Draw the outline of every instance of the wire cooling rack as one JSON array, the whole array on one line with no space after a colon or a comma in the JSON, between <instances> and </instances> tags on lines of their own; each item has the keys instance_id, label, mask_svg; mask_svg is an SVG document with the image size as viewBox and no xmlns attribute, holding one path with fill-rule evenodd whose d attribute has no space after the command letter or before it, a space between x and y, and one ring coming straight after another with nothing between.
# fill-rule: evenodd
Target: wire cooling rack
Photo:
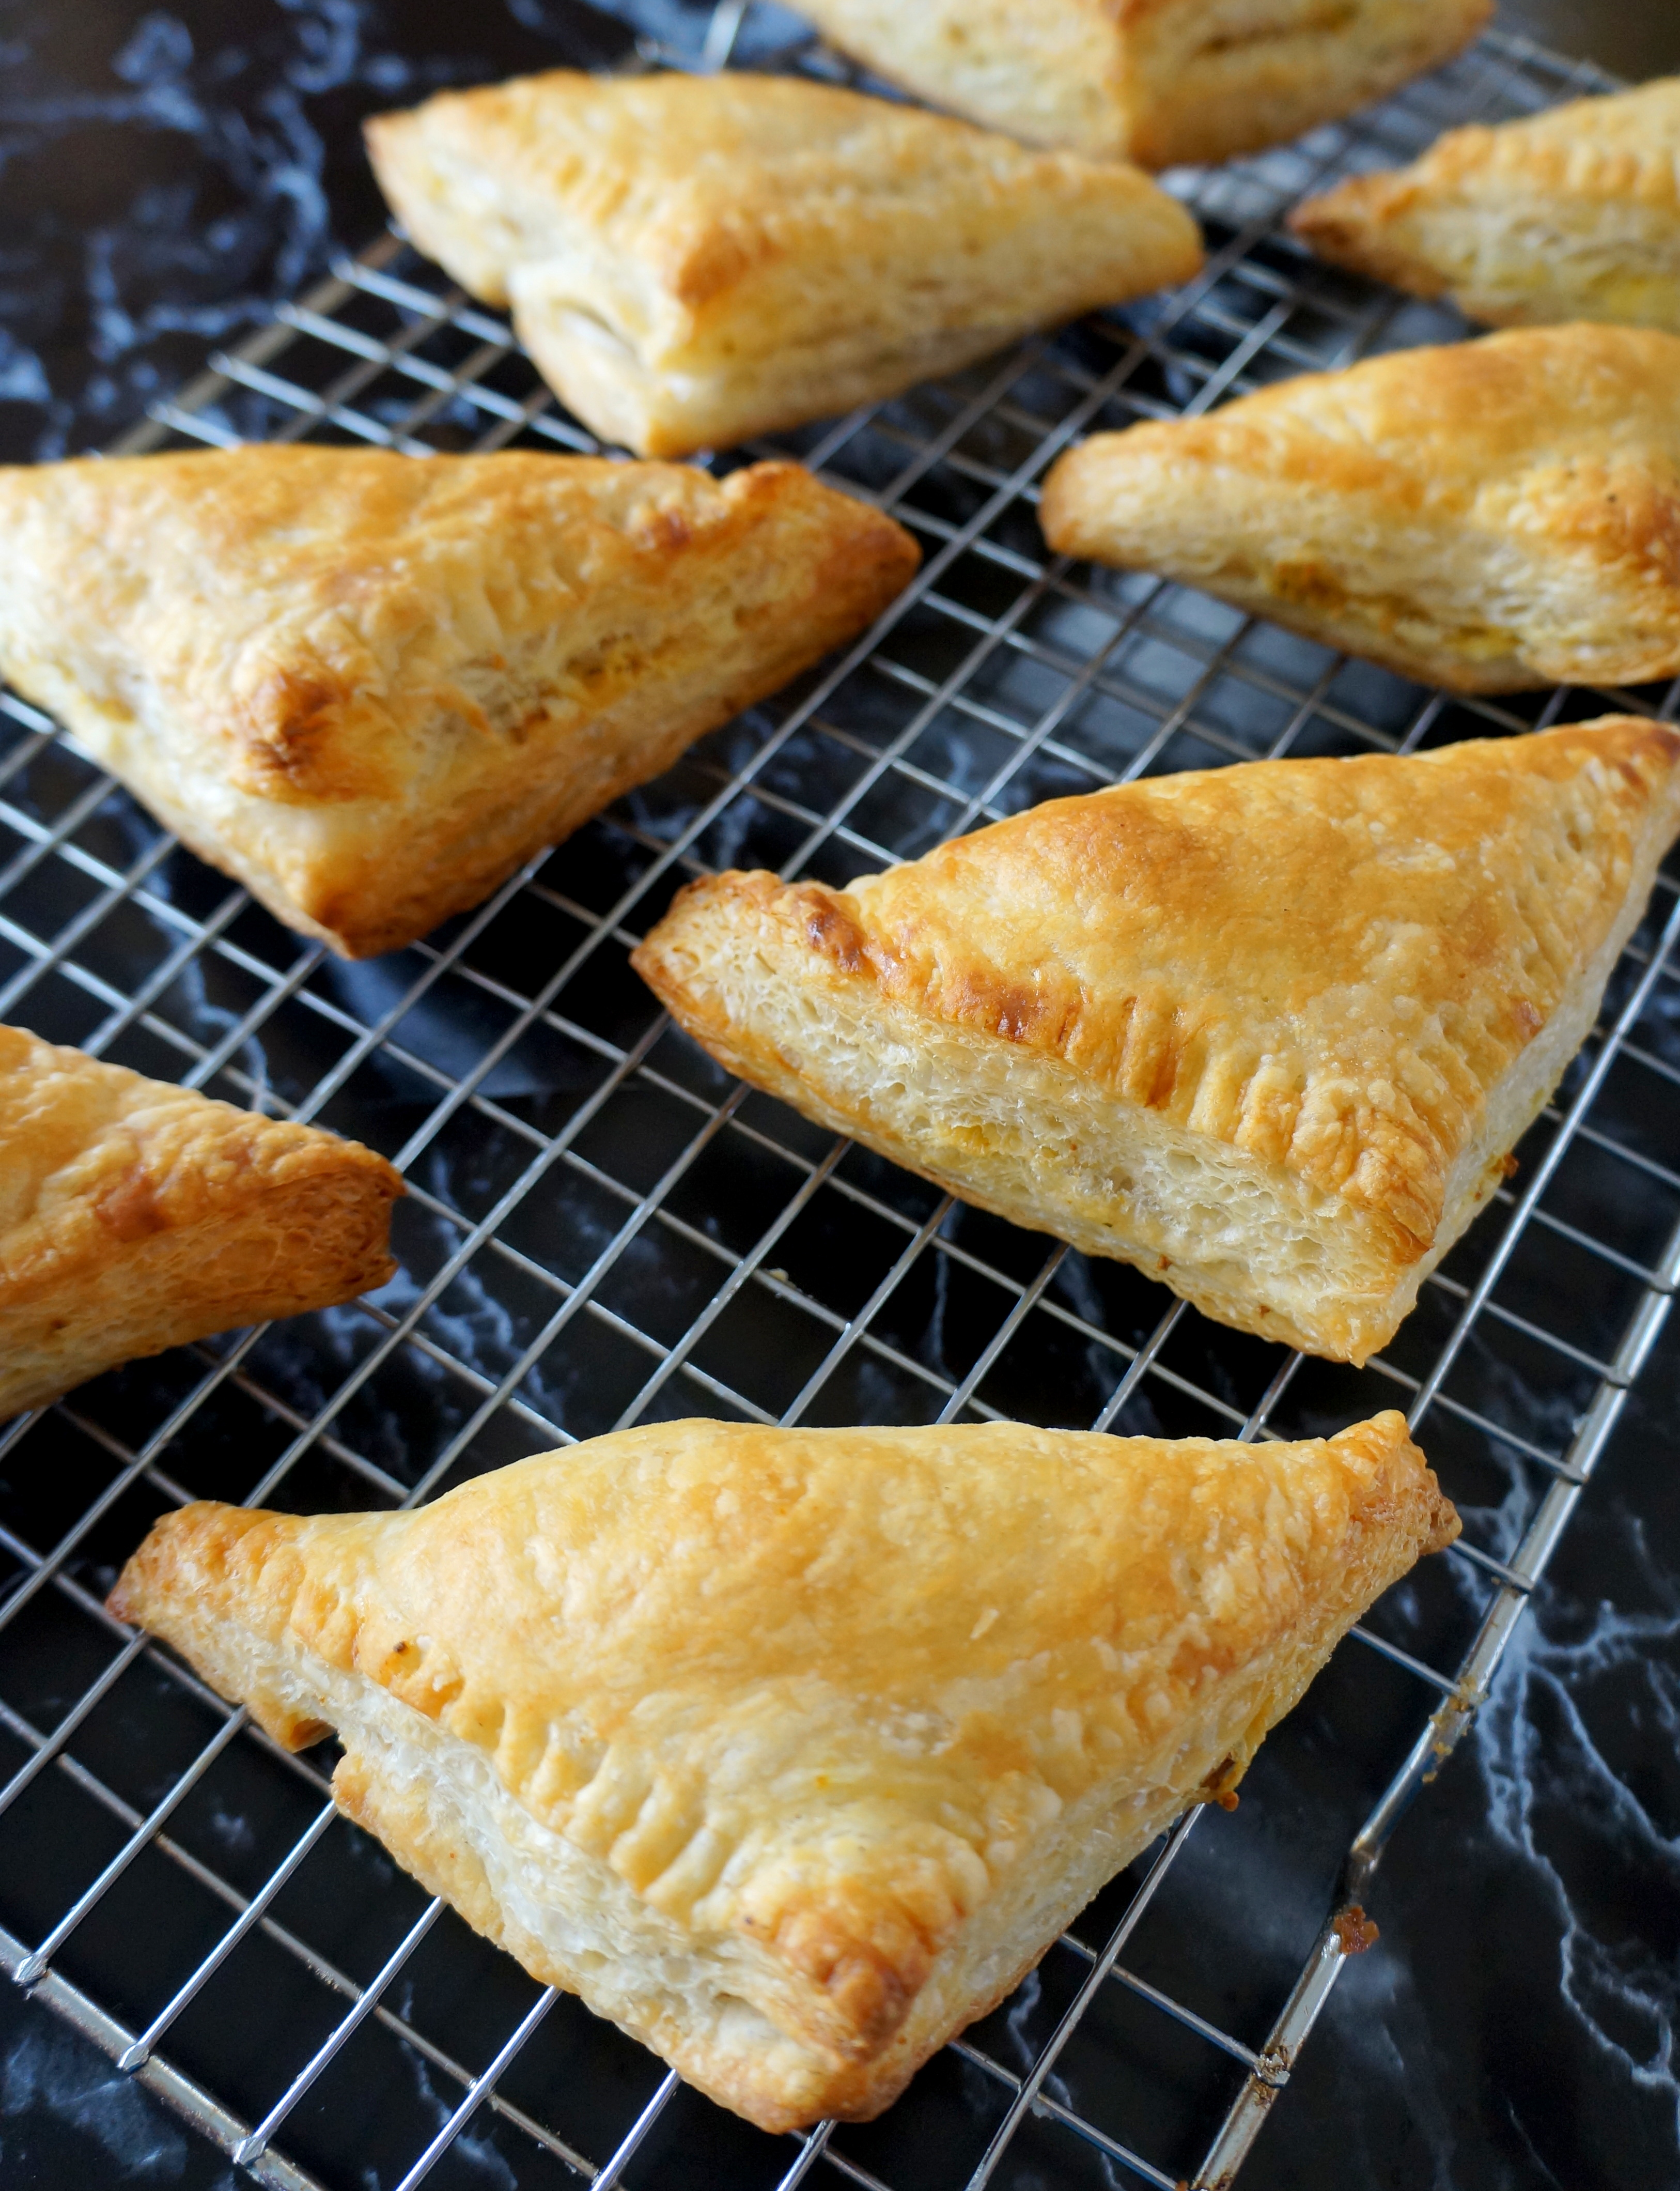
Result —
<instances>
[{"instance_id":1,"label":"wire cooling rack","mask_svg":"<svg viewBox=\"0 0 1680 2191\"><path fill-rule=\"evenodd\" d=\"M1387 1355L1356 1374L1212 1327L1141 1278L968 1209L724 1078L656 1013L627 954L690 875L734 863L844 879L1044 798L1133 775L1283 754L1390 751L1625 708L1672 714L1678 694L1562 692L1512 705L1448 700L1164 584L1046 560L1033 508L1048 462L1087 430L1196 411L1279 376L1464 330L1458 321L1312 264L1279 228L1290 202L1342 170L1409 158L1446 124L1528 111L1606 80L1498 35L1355 124L1216 174L1174 178L1208 229L1208 270L1183 292L1031 342L961 377L775 443L894 513L927 551L917 583L849 654L735 723L436 936L355 967L300 941L194 860L27 704L0 701L0 1016L158 1076L360 1136L404 1169L398 1279L361 1304L134 1364L0 1431L0 1961L270 2185L871 2186L871 2189L1230 2182L1359 1933L1349 1920L1400 1809L1461 1737L1582 1491L1680 1279L1680 905L1666 879L1564 1089L1524 1144L1518 1177L1453 1254ZM113 1572L159 1510L194 1495L315 1508L404 1505L512 1458L627 1423L696 1412L772 1423L993 1419L1246 1437L1311 1434L1402 1404L1467 1518L1465 1539L1382 1600L1260 1756L1234 1815L1194 1813L1103 1895L1008 2003L939 2057L881 2122L772 2140L711 2106L573 2000L542 1991L409 1881L328 1801L331 1752L290 1758L100 1606ZM325 282L128 437L130 449L300 436L409 449L593 447L555 406L508 334L393 235ZM734 4L714 15L701 64L727 62L756 21ZM820 48L777 62L843 75Z\"/></svg>"}]
</instances>

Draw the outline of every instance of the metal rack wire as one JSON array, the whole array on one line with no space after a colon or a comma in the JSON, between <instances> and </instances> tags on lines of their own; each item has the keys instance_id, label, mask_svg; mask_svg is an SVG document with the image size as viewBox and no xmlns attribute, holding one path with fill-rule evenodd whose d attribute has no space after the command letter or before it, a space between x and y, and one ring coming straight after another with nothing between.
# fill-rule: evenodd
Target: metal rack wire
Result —
<instances>
[{"instance_id":1,"label":"metal rack wire","mask_svg":"<svg viewBox=\"0 0 1680 2191\"><path fill-rule=\"evenodd\" d=\"M1672 716L1680 694L1554 693L1529 706L1450 701L1256 623L1184 590L1047 561L1032 516L1038 481L1055 453L1089 428L1197 410L1277 376L1463 329L1455 320L1314 265L1279 229L1289 202L1336 171L1408 157L1450 122L1527 111L1606 80L1496 35L1460 63L1352 125L1220 173L1177 179L1209 230L1210 265L1189 287L775 445L894 512L927 549L922 576L872 633L427 942L366 967L340 966L194 862L31 707L0 699L0 1015L157 1075L359 1135L406 1170L399 1279L363 1304L138 1364L0 1431L0 1962L270 2185L853 2183L879 2190L1057 2182L1229 2185L1358 1938L1348 1924L1401 1808L1461 1735L1568 1522L1680 1283L1677 893L1665 879L1581 1061L1524 1147L1518 1180L1448 1261L1388 1356L1354 1374L1215 1329L1142 1279L966 1209L724 1078L657 1016L625 959L681 880L729 862L845 879L1050 794L1155 771L1287 753L1388 750L1626 707ZM700 1412L766 1421L1019 1418L1122 1430L1304 1435L1394 1403L1405 1406L1468 1522L1463 1545L1376 1607L1253 1768L1237 1816L1192 1814L1094 1904L1012 2001L940 2056L882 2123L773 2141L707 2106L639 2049L484 1946L332 1810L319 1757L290 1758L100 1607L111 1572L164 1505L207 1494L310 1507L409 1504L486 1466L633 1420ZM129 449L304 436L406 448L589 447L510 339L393 235L326 280L130 435ZM753 21L737 3L714 14L701 61L721 66ZM841 74L831 56L805 48L780 63Z\"/></svg>"}]
</instances>

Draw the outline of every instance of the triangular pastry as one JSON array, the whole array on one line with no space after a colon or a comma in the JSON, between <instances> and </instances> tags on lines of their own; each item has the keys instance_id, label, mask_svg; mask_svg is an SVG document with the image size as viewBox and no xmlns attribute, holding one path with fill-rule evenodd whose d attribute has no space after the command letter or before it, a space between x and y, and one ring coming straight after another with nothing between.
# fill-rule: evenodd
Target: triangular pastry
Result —
<instances>
[{"instance_id":1,"label":"triangular pastry","mask_svg":"<svg viewBox=\"0 0 1680 2191\"><path fill-rule=\"evenodd\" d=\"M735 73L609 79L560 71L468 93L449 93L366 125L370 154L386 195L414 242L479 298L513 304L516 330L546 378L596 434L649 455L677 455L840 413L971 362L1032 330L1189 278L1202 263L1199 234L1189 215L1133 168L1024 150L967 124L809 81Z\"/></svg>"},{"instance_id":2,"label":"triangular pastry","mask_svg":"<svg viewBox=\"0 0 1680 2191\"><path fill-rule=\"evenodd\" d=\"M1460 691L1507 691L1561 682L1638 684L1680 673L1680 336L1580 324L1387 355L1338 372L1302 376L1240 399L1206 417L1097 435L1059 461L1047 479L1040 514L1047 538L1058 551L1177 578L1325 643Z\"/></svg>"},{"instance_id":3,"label":"triangular pastry","mask_svg":"<svg viewBox=\"0 0 1680 2191\"><path fill-rule=\"evenodd\" d=\"M355 958L398 947L485 897L528 858L674 760L686 746L864 627L902 589L918 560L912 539L889 519L786 464L754 466L719 482L695 469L519 453L415 459L387 452L273 446L0 469L0 672L53 713L199 855L240 879L282 920Z\"/></svg>"},{"instance_id":4,"label":"triangular pastry","mask_svg":"<svg viewBox=\"0 0 1680 2191\"><path fill-rule=\"evenodd\" d=\"M1218 161L1292 139L1308 128L1348 114L1449 58L1475 37L1493 14L1492 0L798 0L798 8L836 46L927 100L1035 144L1066 145L1093 156L1127 156L1150 168Z\"/></svg>"},{"instance_id":5,"label":"triangular pastry","mask_svg":"<svg viewBox=\"0 0 1680 2191\"><path fill-rule=\"evenodd\" d=\"M397 1268L386 1249L391 1203L404 1192L399 1174L373 1151L316 1128L263 1118L0 1025L0 1420L44 1403L112 1366L224 1330L338 1304L385 1283Z\"/></svg>"},{"instance_id":6,"label":"triangular pastry","mask_svg":"<svg viewBox=\"0 0 1680 2191\"><path fill-rule=\"evenodd\" d=\"M1589 320L1660 327L1680 335L1680 77L1612 96L1582 100L1524 120L1451 131L1409 168L1355 177L1300 207L1290 224L1324 259L1427 298L1447 296L1468 316L1496 326Z\"/></svg>"},{"instance_id":7,"label":"triangular pastry","mask_svg":"<svg viewBox=\"0 0 1680 2191\"><path fill-rule=\"evenodd\" d=\"M169 1641L207 1681L291 1747L338 1732L336 1798L412 1873L543 1981L575 1991L716 2098L770 2130L879 2113L943 2040L1003 1999L1089 1898L1190 1803L1228 1796L1258 1746L1370 1602L1459 1527L1399 1414L1388 1413L1327 1441L1260 1444L1114 1437L1007 1426L793 1431L690 1420L624 1431L501 1469L415 1512L296 1517L203 1502L166 1516L122 1572L110 1608Z\"/></svg>"},{"instance_id":8,"label":"triangular pastry","mask_svg":"<svg viewBox=\"0 0 1680 2191\"><path fill-rule=\"evenodd\" d=\"M1269 761L1155 778L1044 805L841 891L738 872L690 885L633 960L680 1023L729 1070L975 1204L1144 1269L1221 1322L1358 1363L1392 1336L1427 1274L1468 1224L1591 1026L1607 980L1680 824L1680 735L1649 722L1616 719L1536 735L1455 745L1418 756Z\"/></svg>"}]
</instances>

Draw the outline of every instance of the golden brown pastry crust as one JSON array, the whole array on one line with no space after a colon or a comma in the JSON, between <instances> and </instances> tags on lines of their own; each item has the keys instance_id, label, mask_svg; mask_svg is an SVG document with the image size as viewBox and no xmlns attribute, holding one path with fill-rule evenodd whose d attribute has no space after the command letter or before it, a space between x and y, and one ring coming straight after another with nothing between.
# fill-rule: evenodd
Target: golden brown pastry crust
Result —
<instances>
[{"instance_id":1,"label":"golden brown pastry crust","mask_svg":"<svg viewBox=\"0 0 1680 2191\"><path fill-rule=\"evenodd\" d=\"M1150 168L1222 160L1292 139L1308 128L1345 115L1449 58L1477 36L1493 14L1492 0L800 0L801 10L838 47L926 99L1036 144L1066 145L1095 156L1127 156Z\"/></svg>"},{"instance_id":2,"label":"golden brown pastry crust","mask_svg":"<svg viewBox=\"0 0 1680 2191\"><path fill-rule=\"evenodd\" d=\"M1387 355L1337 373L1302 376L1235 401L1207 417L1097 435L1059 461L1047 481L1040 515L1047 541L1059 551L1172 576L1325 643L1457 691L1500 691L1566 682L1632 685L1680 674L1680 336L1580 324Z\"/></svg>"},{"instance_id":3,"label":"golden brown pastry crust","mask_svg":"<svg viewBox=\"0 0 1680 2191\"><path fill-rule=\"evenodd\" d=\"M562 71L432 100L367 124L369 151L385 194L416 244L487 302L512 302L520 338L563 400L599 435L649 455L678 455L840 413L977 358L1036 328L1190 277L1202 263L1199 236L1190 216L1133 168L1038 152L960 122L801 79L736 74L603 79Z\"/></svg>"},{"instance_id":4,"label":"golden brown pastry crust","mask_svg":"<svg viewBox=\"0 0 1680 2191\"><path fill-rule=\"evenodd\" d=\"M483 899L536 852L563 838L624 789L660 773L691 743L866 625L911 577L917 549L900 526L792 464L757 464L719 482L693 469L517 453L414 459L384 452L269 446L222 452L0 469L0 669L27 697L51 710L199 855L237 878L285 922L355 958L396 948Z\"/></svg>"},{"instance_id":5,"label":"golden brown pastry crust","mask_svg":"<svg viewBox=\"0 0 1680 2191\"><path fill-rule=\"evenodd\" d=\"M1612 96L1579 100L1525 120L1451 131L1409 168L1353 178L1298 208L1290 224L1324 259L1425 297L1448 296L1467 316L1499 327L1585 320L1646 326L1680 334L1680 77Z\"/></svg>"},{"instance_id":6,"label":"golden brown pastry crust","mask_svg":"<svg viewBox=\"0 0 1680 2191\"><path fill-rule=\"evenodd\" d=\"M1468 1222L1592 1024L1604 984L1680 825L1680 736L1650 722L1615 719L1510 740L1466 743L1416 757L1264 762L1151 779L1047 804L841 891L735 873L689 885L633 960L682 1026L732 1071L973 1202L1149 1272L1222 1322L1358 1363L1391 1337L1426 1276Z\"/></svg>"},{"instance_id":7,"label":"golden brown pastry crust","mask_svg":"<svg viewBox=\"0 0 1680 2191\"><path fill-rule=\"evenodd\" d=\"M374 1152L318 1129L260 1117L0 1026L0 1419L43 1403L107 1368L217 1332L340 1303L385 1283L397 1268L386 1249L391 1203L405 1191L397 1172Z\"/></svg>"},{"instance_id":8,"label":"golden brown pastry crust","mask_svg":"<svg viewBox=\"0 0 1680 2191\"><path fill-rule=\"evenodd\" d=\"M1395 1413L1320 1442L1261 1445L1113 1438L1010 1426L809 1431L688 1421L620 1433L491 1473L417 1513L299 1518L200 1503L162 1519L122 1573L111 1608L160 1634L284 1743L340 1731L339 1801L482 1931L666 2055L692 2082L769 2129L877 2113L943 2040L999 1999L1096 1889L1186 1805L1228 1790L1359 1613L1458 1522Z\"/></svg>"}]
</instances>

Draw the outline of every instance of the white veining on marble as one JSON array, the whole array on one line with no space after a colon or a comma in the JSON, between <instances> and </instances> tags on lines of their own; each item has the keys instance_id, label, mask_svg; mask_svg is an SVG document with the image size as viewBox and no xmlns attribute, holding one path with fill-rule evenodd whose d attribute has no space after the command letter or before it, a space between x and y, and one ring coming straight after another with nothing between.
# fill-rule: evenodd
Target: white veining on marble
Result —
<instances>
[{"instance_id":1,"label":"white veining on marble","mask_svg":"<svg viewBox=\"0 0 1680 2191\"><path fill-rule=\"evenodd\" d=\"M1680 1755L1680 1578L1654 1558L1637 1517L1616 1514L1627 1599L1643 1609L1621 1612L1607 1602L1558 1612L1543 1605L1517 1631L1495 1691L1479 1722L1473 1754L1486 1789L1488 1830L1543 1892L1561 1929L1558 1974L1562 1999L1585 2035L1634 2086L1664 2100L1680 2134L1680 1966L1638 1922L1643 1903L1632 1882L1646 1881L1666 1901L1680 1893L1680 1840L1664 1834L1639 1797L1632 1776L1641 1761ZM1620 1875L1617 1909L1599 1900L1600 1854ZM1586 1613L1585 1625L1569 1633L1569 1612ZM1619 1735L1621 1758L1607 1754Z\"/></svg>"},{"instance_id":2,"label":"white veining on marble","mask_svg":"<svg viewBox=\"0 0 1680 2191\"><path fill-rule=\"evenodd\" d=\"M128 2184L167 2184L179 2179L189 2157L186 2138L133 2082L68 2030L44 2020L23 2031L0 2069L0 2180L21 2169L28 2154L8 2124L40 2110L96 2145Z\"/></svg>"},{"instance_id":3,"label":"white veining on marble","mask_svg":"<svg viewBox=\"0 0 1680 2191\"><path fill-rule=\"evenodd\" d=\"M259 38L200 50L185 20L163 9L145 14L108 60L78 51L77 82L55 69L48 24L0 44L0 183L21 163L16 219L0 253L0 310L13 323L0 340L0 401L32 410L31 453L47 458L97 445L178 378L186 362L169 338L191 337L198 346L227 341L267 319L275 300L295 293L320 267L332 232L325 146L309 104L324 95L360 86L393 101L424 94L440 75L376 42L371 0L278 0ZM92 132L144 177L122 211L69 226L31 179ZM32 320L48 322L35 348L26 332ZM73 345L78 323L85 359Z\"/></svg>"}]
</instances>

